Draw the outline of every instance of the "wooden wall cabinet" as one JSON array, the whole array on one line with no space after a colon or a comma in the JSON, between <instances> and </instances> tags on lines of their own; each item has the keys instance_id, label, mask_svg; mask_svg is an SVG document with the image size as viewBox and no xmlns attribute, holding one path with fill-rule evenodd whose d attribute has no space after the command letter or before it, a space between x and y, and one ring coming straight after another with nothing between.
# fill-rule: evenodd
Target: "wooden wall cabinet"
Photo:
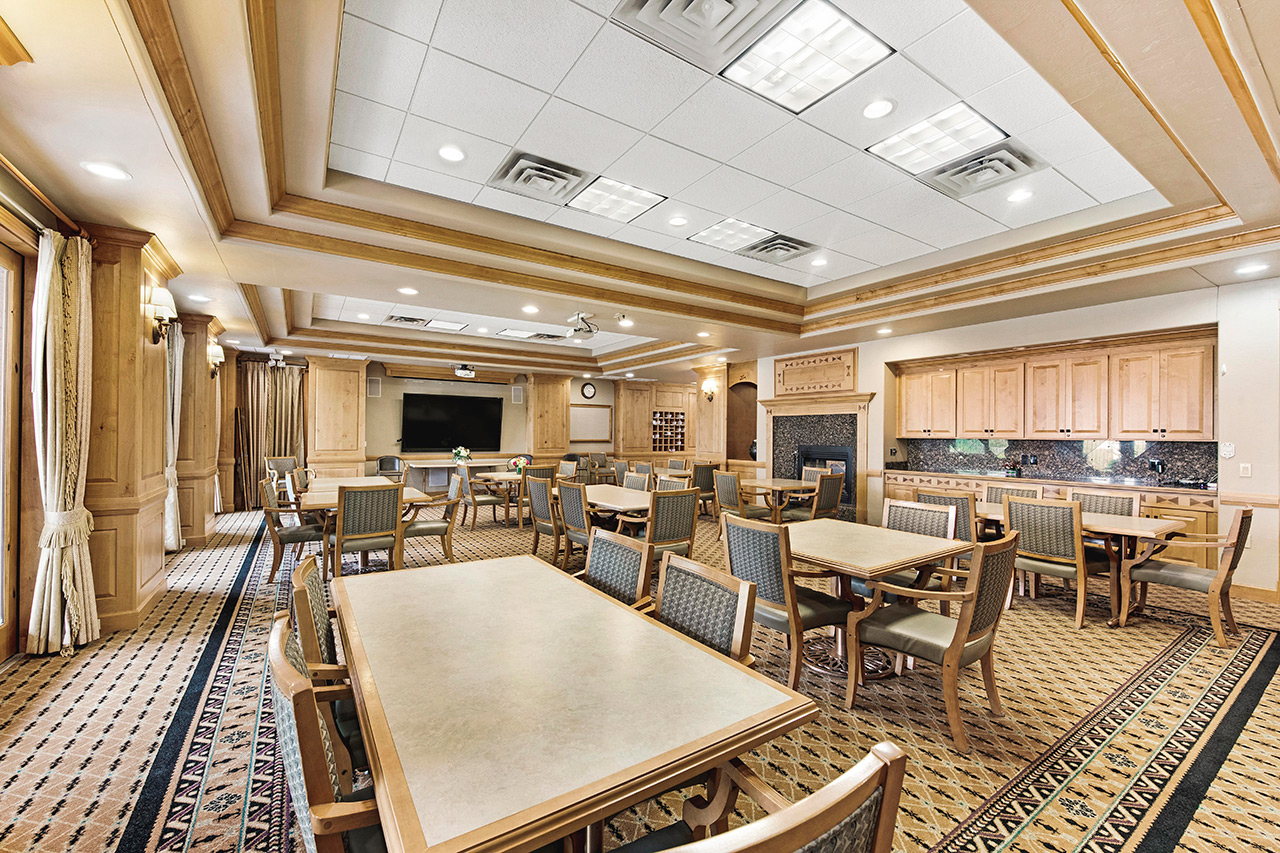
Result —
<instances>
[{"instance_id":1,"label":"wooden wall cabinet","mask_svg":"<svg viewBox=\"0 0 1280 853\"><path fill-rule=\"evenodd\" d=\"M365 474L366 415L366 383L367 361L313 356L308 358L305 405L307 436L307 464L321 477L361 476Z\"/></svg>"},{"instance_id":2,"label":"wooden wall cabinet","mask_svg":"<svg viewBox=\"0 0 1280 853\"><path fill-rule=\"evenodd\" d=\"M952 369L935 370L905 373L899 377L899 411L898 436L904 438L953 438L956 434L956 371Z\"/></svg>"},{"instance_id":3,"label":"wooden wall cabinet","mask_svg":"<svg viewBox=\"0 0 1280 853\"><path fill-rule=\"evenodd\" d=\"M1008 363L964 368L957 371L956 394L956 437L977 439L1002 438L1023 438L1024 388L1024 368L1021 362Z\"/></svg>"},{"instance_id":4,"label":"wooden wall cabinet","mask_svg":"<svg viewBox=\"0 0 1280 853\"><path fill-rule=\"evenodd\" d=\"M1175 441L1208 440L1214 437L1213 415L1215 358L1213 344L1201 343L1155 349L1122 350L1112 353L1110 376L1110 437L1119 440L1171 440Z\"/></svg>"},{"instance_id":5,"label":"wooden wall cabinet","mask_svg":"<svg viewBox=\"0 0 1280 853\"><path fill-rule=\"evenodd\" d=\"M1101 353L1026 362L1026 416L1025 437L1037 439L1106 439L1108 435L1108 355Z\"/></svg>"},{"instance_id":6,"label":"wooden wall cabinet","mask_svg":"<svg viewBox=\"0 0 1280 853\"><path fill-rule=\"evenodd\" d=\"M527 379L527 417L529 453L538 456L550 456L559 457L569 452L570 377L529 373Z\"/></svg>"}]
</instances>

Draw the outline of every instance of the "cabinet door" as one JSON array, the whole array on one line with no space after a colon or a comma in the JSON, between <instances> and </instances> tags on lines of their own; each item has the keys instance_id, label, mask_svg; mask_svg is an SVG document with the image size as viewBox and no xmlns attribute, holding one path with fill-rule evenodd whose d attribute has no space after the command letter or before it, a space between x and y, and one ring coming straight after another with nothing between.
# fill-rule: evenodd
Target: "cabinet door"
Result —
<instances>
[{"instance_id":1,"label":"cabinet door","mask_svg":"<svg viewBox=\"0 0 1280 853\"><path fill-rule=\"evenodd\" d=\"M651 445L653 409L652 403L653 399L651 391L645 388L626 388L621 391L619 411L620 419L617 427L622 455L651 452Z\"/></svg>"},{"instance_id":2,"label":"cabinet door","mask_svg":"<svg viewBox=\"0 0 1280 853\"><path fill-rule=\"evenodd\" d=\"M1108 435L1108 359L1106 355L1071 357L1065 361L1066 386L1064 396L1064 410L1068 437L1082 439L1106 439Z\"/></svg>"},{"instance_id":3,"label":"cabinet door","mask_svg":"<svg viewBox=\"0 0 1280 853\"><path fill-rule=\"evenodd\" d=\"M1026 412L1025 437L1039 439L1059 439L1064 437L1065 425L1062 410L1065 387L1065 363L1060 360L1028 362L1025 367L1026 401Z\"/></svg>"},{"instance_id":4,"label":"cabinet door","mask_svg":"<svg viewBox=\"0 0 1280 853\"><path fill-rule=\"evenodd\" d=\"M956 436L962 438L989 438L992 402L991 395L992 383L991 379L992 369L983 367L961 369L957 373L956 415Z\"/></svg>"},{"instance_id":5,"label":"cabinet door","mask_svg":"<svg viewBox=\"0 0 1280 853\"><path fill-rule=\"evenodd\" d=\"M928 437L931 424L931 384L930 373L909 373L901 376L899 380L899 437L916 438Z\"/></svg>"},{"instance_id":6,"label":"cabinet door","mask_svg":"<svg viewBox=\"0 0 1280 853\"><path fill-rule=\"evenodd\" d=\"M1160 421L1157 425L1160 429L1160 438L1170 440L1190 440L1211 439L1213 435L1213 380L1214 366L1213 349L1211 344L1162 350L1160 354Z\"/></svg>"},{"instance_id":7,"label":"cabinet door","mask_svg":"<svg viewBox=\"0 0 1280 853\"><path fill-rule=\"evenodd\" d=\"M1126 351L1112 354L1110 361L1110 438L1120 440L1159 439L1160 379L1160 353L1156 351Z\"/></svg>"},{"instance_id":8,"label":"cabinet door","mask_svg":"<svg viewBox=\"0 0 1280 853\"><path fill-rule=\"evenodd\" d=\"M952 370L944 370L930 373L931 384L930 391L930 423L929 438L955 438L956 422L956 372Z\"/></svg>"},{"instance_id":9,"label":"cabinet door","mask_svg":"<svg viewBox=\"0 0 1280 853\"><path fill-rule=\"evenodd\" d=\"M989 369L989 386L990 407L987 425L990 437L1010 439L1023 437L1024 393L1024 366L1021 362L994 366Z\"/></svg>"}]
</instances>

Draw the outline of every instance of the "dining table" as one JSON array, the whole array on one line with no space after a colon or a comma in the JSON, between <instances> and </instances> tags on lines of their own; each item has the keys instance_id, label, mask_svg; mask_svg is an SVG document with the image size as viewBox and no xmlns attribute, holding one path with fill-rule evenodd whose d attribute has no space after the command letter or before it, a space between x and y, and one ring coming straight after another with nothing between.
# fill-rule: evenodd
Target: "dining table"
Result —
<instances>
[{"instance_id":1,"label":"dining table","mask_svg":"<svg viewBox=\"0 0 1280 853\"><path fill-rule=\"evenodd\" d=\"M764 493L766 505L772 512L772 519L774 523L780 523L782 510L786 504L788 495L795 492L815 490L817 482L788 478L754 478L741 480L740 487L745 490Z\"/></svg>"},{"instance_id":2,"label":"dining table","mask_svg":"<svg viewBox=\"0 0 1280 853\"><path fill-rule=\"evenodd\" d=\"M313 479L308 490L299 498L299 509L304 512L331 512L337 510L339 501L339 491L341 487L355 487L375 485L399 485L395 482L383 476L371 476L369 477L317 478ZM429 495L415 488L405 486L402 500L406 504L427 502L433 500L435 496Z\"/></svg>"},{"instance_id":3,"label":"dining table","mask_svg":"<svg viewBox=\"0 0 1280 853\"><path fill-rule=\"evenodd\" d=\"M368 757L382 830L388 851L527 851L576 833L793 730L819 715L815 702L636 611L528 554L393 572L341 577L332 582L332 595Z\"/></svg>"}]
</instances>

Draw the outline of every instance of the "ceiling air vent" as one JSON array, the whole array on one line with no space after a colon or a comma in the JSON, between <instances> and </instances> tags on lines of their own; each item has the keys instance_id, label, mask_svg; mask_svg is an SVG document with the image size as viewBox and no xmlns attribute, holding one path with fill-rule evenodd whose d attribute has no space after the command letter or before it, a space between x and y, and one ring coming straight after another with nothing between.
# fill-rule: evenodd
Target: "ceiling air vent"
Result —
<instances>
[{"instance_id":1,"label":"ceiling air vent","mask_svg":"<svg viewBox=\"0 0 1280 853\"><path fill-rule=\"evenodd\" d=\"M918 175L918 179L954 198L959 199L979 191L1013 180L1044 168L1047 164L1015 140L1008 138L983 148L962 160L937 167Z\"/></svg>"},{"instance_id":2,"label":"ceiling air vent","mask_svg":"<svg viewBox=\"0 0 1280 853\"><path fill-rule=\"evenodd\" d=\"M799 239L779 234L767 238L737 251L735 254L761 261L777 264L792 260L815 251L818 246Z\"/></svg>"},{"instance_id":3,"label":"ceiling air vent","mask_svg":"<svg viewBox=\"0 0 1280 853\"><path fill-rule=\"evenodd\" d=\"M525 340L546 341L553 341L562 342L566 339L564 335L560 335L544 333L536 333Z\"/></svg>"},{"instance_id":4,"label":"ceiling air vent","mask_svg":"<svg viewBox=\"0 0 1280 853\"><path fill-rule=\"evenodd\" d=\"M428 321L423 318L411 317L396 315L391 315L386 318L385 323L390 324L423 328L427 326Z\"/></svg>"},{"instance_id":5,"label":"ceiling air vent","mask_svg":"<svg viewBox=\"0 0 1280 853\"><path fill-rule=\"evenodd\" d=\"M568 201L587 183L591 175L580 170L526 153L515 150L497 170L488 183L489 186L559 205Z\"/></svg>"},{"instance_id":6,"label":"ceiling air vent","mask_svg":"<svg viewBox=\"0 0 1280 853\"><path fill-rule=\"evenodd\" d=\"M797 4L797 0L624 0L615 11L613 20L644 38L712 74L718 74Z\"/></svg>"}]
</instances>

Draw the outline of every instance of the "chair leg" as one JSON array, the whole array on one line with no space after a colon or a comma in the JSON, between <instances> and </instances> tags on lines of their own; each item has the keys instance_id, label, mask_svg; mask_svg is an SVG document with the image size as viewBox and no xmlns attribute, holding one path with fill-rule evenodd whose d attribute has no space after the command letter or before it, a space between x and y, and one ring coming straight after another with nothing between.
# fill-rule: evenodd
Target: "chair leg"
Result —
<instances>
[{"instance_id":1,"label":"chair leg","mask_svg":"<svg viewBox=\"0 0 1280 853\"><path fill-rule=\"evenodd\" d=\"M996 717L1004 716L1003 708L998 695L995 675L993 651L989 650L980 660L982 673L991 711L991 716Z\"/></svg>"},{"instance_id":2,"label":"chair leg","mask_svg":"<svg viewBox=\"0 0 1280 853\"><path fill-rule=\"evenodd\" d=\"M471 517L471 530L474 531L475 529L476 521L478 517L478 507L476 507L474 512L472 512Z\"/></svg>"},{"instance_id":3,"label":"chair leg","mask_svg":"<svg viewBox=\"0 0 1280 853\"><path fill-rule=\"evenodd\" d=\"M455 561L452 552L452 547L451 536L444 536L442 539L442 549L446 558L447 562L451 563Z\"/></svg>"},{"instance_id":4,"label":"chair leg","mask_svg":"<svg viewBox=\"0 0 1280 853\"><path fill-rule=\"evenodd\" d=\"M852 626L847 632L847 636L854 639L847 644L848 665L845 708L852 711L856 700L857 689L862 679L863 667L863 662L861 644L857 641L856 626Z\"/></svg>"},{"instance_id":5,"label":"chair leg","mask_svg":"<svg viewBox=\"0 0 1280 853\"><path fill-rule=\"evenodd\" d=\"M1080 578L1077 583L1076 598L1076 628L1079 629L1083 627L1085 614L1085 608L1087 592L1087 580L1084 578Z\"/></svg>"},{"instance_id":6,"label":"chair leg","mask_svg":"<svg viewBox=\"0 0 1280 853\"><path fill-rule=\"evenodd\" d=\"M535 526L533 537L532 554L536 556L537 555L540 539L540 533Z\"/></svg>"},{"instance_id":7,"label":"chair leg","mask_svg":"<svg viewBox=\"0 0 1280 853\"><path fill-rule=\"evenodd\" d=\"M789 689L798 690L800 685L801 671L803 664L803 631L798 631L795 636L788 635L790 640L790 668L788 682Z\"/></svg>"},{"instance_id":8,"label":"chair leg","mask_svg":"<svg viewBox=\"0 0 1280 853\"><path fill-rule=\"evenodd\" d=\"M1221 597L1216 598L1211 595L1209 597L1209 610L1211 622L1216 640L1220 648L1228 648L1229 644L1224 631L1222 608L1222 601Z\"/></svg>"},{"instance_id":9,"label":"chair leg","mask_svg":"<svg viewBox=\"0 0 1280 853\"><path fill-rule=\"evenodd\" d=\"M1134 612L1139 613L1144 610L1148 589L1148 582L1141 582L1139 585L1138 601Z\"/></svg>"},{"instance_id":10,"label":"chair leg","mask_svg":"<svg viewBox=\"0 0 1280 853\"><path fill-rule=\"evenodd\" d=\"M1231 607L1229 590L1223 590L1220 597L1222 609L1226 622L1228 634L1240 636L1240 632L1235 621Z\"/></svg>"},{"instance_id":11,"label":"chair leg","mask_svg":"<svg viewBox=\"0 0 1280 853\"><path fill-rule=\"evenodd\" d=\"M567 571L568 562L573 549L573 542L566 537L561 567L563 571Z\"/></svg>"},{"instance_id":12,"label":"chair leg","mask_svg":"<svg viewBox=\"0 0 1280 853\"><path fill-rule=\"evenodd\" d=\"M278 571L282 563L283 557L283 547L277 543L273 549L273 561L268 580L268 584L274 583Z\"/></svg>"},{"instance_id":13,"label":"chair leg","mask_svg":"<svg viewBox=\"0 0 1280 853\"><path fill-rule=\"evenodd\" d=\"M953 665L944 664L943 671L943 691L948 721L955 746L958 752L968 754L969 746L964 729L959 706L958 685L959 668Z\"/></svg>"}]
</instances>

